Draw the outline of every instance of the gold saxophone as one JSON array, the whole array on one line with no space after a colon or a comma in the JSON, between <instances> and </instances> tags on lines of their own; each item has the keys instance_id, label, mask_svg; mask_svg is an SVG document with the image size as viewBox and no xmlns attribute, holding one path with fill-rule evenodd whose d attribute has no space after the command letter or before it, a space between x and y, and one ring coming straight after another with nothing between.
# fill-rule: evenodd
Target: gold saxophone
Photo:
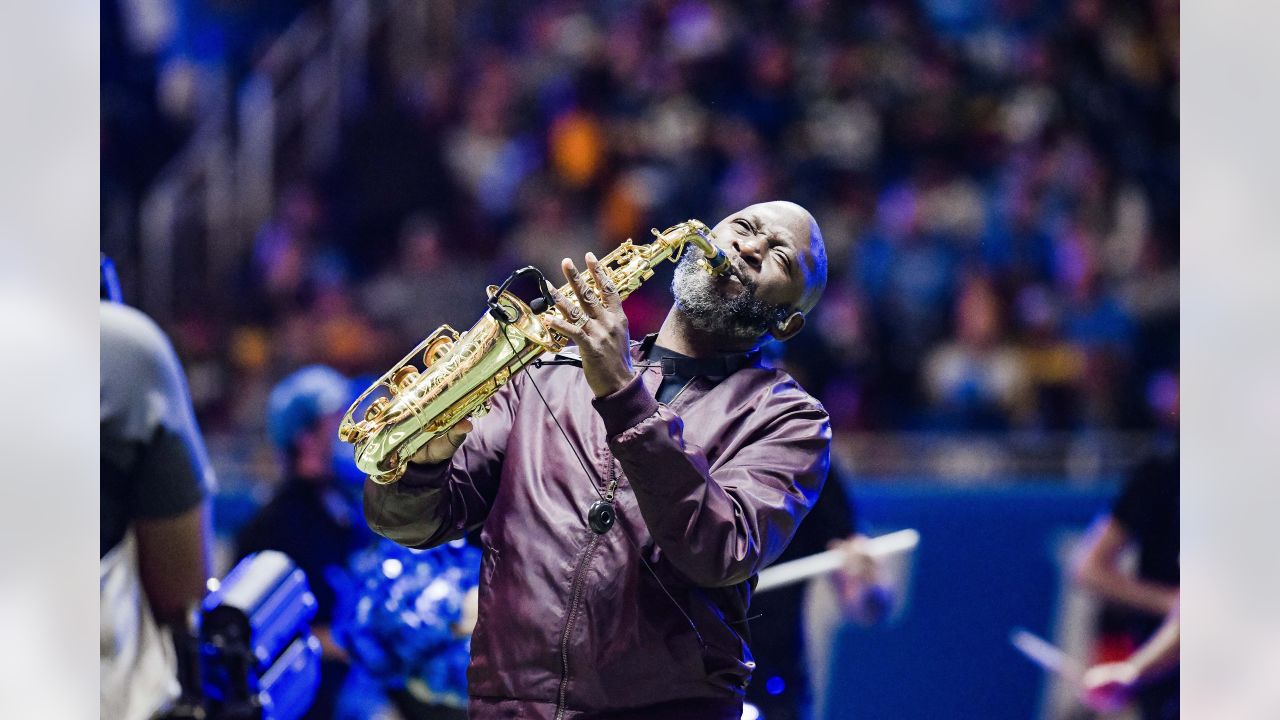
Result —
<instances>
[{"instance_id":1,"label":"gold saxophone","mask_svg":"<svg viewBox=\"0 0 1280 720\"><path fill-rule=\"evenodd\" d=\"M347 410L339 429L340 440L354 444L356 465L376 483L391 484L402 478L409 459L431 440L468 417L480 417L489 411L489 399L518 372L546 353L559 352L569 340L546 327L539 314L551 313L566 320L560 310L547 302L550 294L540 276L544 297L527 304L506 289L515 273L501 286L487 286L489 311L461 336L450 326L442 325L367 389ZM724 253L711 245L708 226L692 219L660 232L653 228L654 241L646 245L634 246L630 238L598 263L623 300L653 274L653 268L665 260L677 261L687 243L693 243L704 254L699 263L715 276L729 269ZM579 306L571 286L567 283L556 291L571 309ZM579 275L587 286L598 292L589 270ZM585 323L585 316L580 313L569 322ZM420 354L422 370L412 363Z\"/></svg>"}]
</instances>

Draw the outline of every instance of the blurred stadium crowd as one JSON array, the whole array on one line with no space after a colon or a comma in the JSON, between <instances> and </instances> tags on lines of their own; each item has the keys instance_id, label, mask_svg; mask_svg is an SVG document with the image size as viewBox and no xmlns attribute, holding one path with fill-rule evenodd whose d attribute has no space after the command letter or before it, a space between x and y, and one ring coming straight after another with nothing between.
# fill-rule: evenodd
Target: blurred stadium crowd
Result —
<instances>
[{"instance_id":1,"label":"blurred stadium crowd","mask_svg":"<svg viewBox=\"0 0 1280 720\"><path fill-rule=\"evenodd\" d=\"M562 257L598 252L693 216L712 224L729 211L762 199L789 198L810 208L824 230L832 263L828 292L787 360L804 385L827 405L837 431L1079 431L1151 428L1148 406L1170 383L1178 364L1178 1L1107 3L1100 0L871 0L867 2L671 0L531 3L491 0L435 4L434 42L408 47L375 35L355 104L345 112L335 154L321 173L282 158L270 216L237 260L236 281L219 294L189 299L167 324L190 375L193 398L206 431L260 429L266 393L274 381L303 364L322 361L352 375L382 371L443 321L462 331L483 311L483 287L528 262L552 272ZM138 270L138 208L146 188L191 133L202 91L232 92L290 20L313 4L229 0L109 0L103 3L102 154L103 249L117 256L125 276ZM656 330L670 297L661 274L627 301L634 336ZM192 69L215 68L227 82L197 92Z\"/></svg>"}]
</instances>

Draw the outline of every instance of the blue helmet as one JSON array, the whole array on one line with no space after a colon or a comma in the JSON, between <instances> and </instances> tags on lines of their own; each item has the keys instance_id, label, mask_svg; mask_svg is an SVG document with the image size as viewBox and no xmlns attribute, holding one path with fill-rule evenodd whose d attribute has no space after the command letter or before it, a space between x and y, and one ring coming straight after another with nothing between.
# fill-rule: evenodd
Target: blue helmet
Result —
<instances>
[{"instance_id":1,"label":"blue helmet","mask_svg":"<svg viewBox=\"0 0 1280 720\"><path fill-rule=\"evenodd\" d=\"M322 365L311 365L298 370L282 380L272 389L267 402L267 431L272 441L282 450L288 450L300 434L312 427L320 419L333 413L345 410L351 399L351 384L345 376L330 367Z\"/></svg>"}]
</instances>

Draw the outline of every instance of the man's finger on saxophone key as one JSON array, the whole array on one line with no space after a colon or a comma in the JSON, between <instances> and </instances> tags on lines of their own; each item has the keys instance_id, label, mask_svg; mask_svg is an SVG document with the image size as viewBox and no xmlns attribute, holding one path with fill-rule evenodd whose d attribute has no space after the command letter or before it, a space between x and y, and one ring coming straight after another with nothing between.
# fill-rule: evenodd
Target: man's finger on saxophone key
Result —
<instances>
[{"instance_id":1,"label":"man's finger on saxophone key","mask_svg":"<svg viewBox=\"0 0 1280 720\"><path fill-rule=\"evenodd\" d=\"M579 346L583 345L586 336L583 328L575 324L553 316L548 316L545 321L548 326L554 331L568 338ZM561 307L562 314L566 311L564 307Z\"/></svg>"},{"instance_id":2,"label":"man's finger on saxophone key","mask_svg":"<svg viewBox=\"0 0 1280 720\"><path fill-rule=\"evenodd\" d=\"M583 319L583 314L575 302L571 302L566 296L552 289L551 293L554 304L562 317L575 327L579 325ZM548 325L553 316L548 316Z\"/></svg>"},{"instance_id":3,"label":"man's finger on saxophone key","mask_svg":"<svg viewBox=\"0 0 1280 720\"><path fill-rule=\"evenodd\" d=\"M576 295L582 313L591 318L596 318L601 310L599 296L580 276L576 266L571 259L565 258L562 262L562 272Z\"/></svg>"},{"instance_id":4,"label":"man's finger on saxophone key","mask_svg":"<svg viewBox=\"0 0 1280 720\"><path fill-rule=\"evenodd\" d=\"M605 307L612 310L620 307L620 299L617 292L617 288L600 265L594 253L587 253L586 258L588 269L594 279L595 287L599 289L600 298Z\"/></svg>"}]
</instances>

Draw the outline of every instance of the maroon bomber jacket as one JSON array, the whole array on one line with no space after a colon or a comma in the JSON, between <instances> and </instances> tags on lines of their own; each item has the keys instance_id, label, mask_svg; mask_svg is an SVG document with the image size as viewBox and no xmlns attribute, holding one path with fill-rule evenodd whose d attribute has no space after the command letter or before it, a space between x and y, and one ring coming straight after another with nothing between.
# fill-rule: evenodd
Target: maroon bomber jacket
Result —
<instances>
[{"instance_id":1,"label":"maroon bomber jacket","mask_svg":"<svg viewBox=\"0 0 1280 720\"><path fill-rule=\"evenodd\" d=\"M474 429L448 464L411 465L402 481L385 487L365 481L364 511L371 529L401 545L424 548L450 541L483 524L479 614L468 673L471 718L737 720L754 664L748 649L747 609L756 573L780 555L819 493L828 469L831 434L826 410L783 371L756 366L742 368L717 384L697 377L666 406L653 398L662 376L656 368L644 368L630 384L613 395L594 400L580 368L568 366L529 367L492 398L490 413L474 420ZM588 526L588 509L606 490L616 477L616 525L599 535Z\"/></svg>"}]
</instances>

